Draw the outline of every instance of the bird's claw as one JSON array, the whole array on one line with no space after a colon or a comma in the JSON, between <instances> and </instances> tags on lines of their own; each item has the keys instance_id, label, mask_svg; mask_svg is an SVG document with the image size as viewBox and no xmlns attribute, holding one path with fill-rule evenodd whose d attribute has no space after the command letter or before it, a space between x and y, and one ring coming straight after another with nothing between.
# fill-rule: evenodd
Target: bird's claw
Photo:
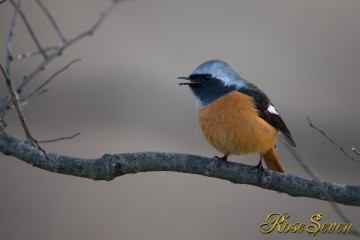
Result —
<instances>
[{"instance_id":1,"label":"bird's claw","mask_svg":"<svg viewBox=\"0 0 360 240\"><path fill-rule=\"evenodd\" d=\"M221 160L218 165L219 168L221 168L222 163L226 163L226 167L229 167L229 160L228 162L227 157L229 156L225 155L222 157L215 156L212 158L219 160Z\"/></svg>"}]
</instances>

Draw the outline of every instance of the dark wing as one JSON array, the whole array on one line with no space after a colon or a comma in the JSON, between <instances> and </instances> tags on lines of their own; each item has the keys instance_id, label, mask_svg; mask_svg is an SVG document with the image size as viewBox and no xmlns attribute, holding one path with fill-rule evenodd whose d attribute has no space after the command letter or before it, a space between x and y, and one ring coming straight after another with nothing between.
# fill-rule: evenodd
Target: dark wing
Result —
<instances>
[{"instance_id":1,"label":"dark wing","mask_svg":"<svg viewBox=\"0 0 360 240\"><path fill-rule=\"evenodd\" d=\"M288 142L294 147L296 146L294 141L289 130L279 114L277 112L267 96L263 91L259 89L256 85L249 83L250 84L237 90L240 92L250 96L253 98L255 107L256 107L258 115L262 118L268 123L276 129L283 133Z\"/></svg>"}]
</instances>

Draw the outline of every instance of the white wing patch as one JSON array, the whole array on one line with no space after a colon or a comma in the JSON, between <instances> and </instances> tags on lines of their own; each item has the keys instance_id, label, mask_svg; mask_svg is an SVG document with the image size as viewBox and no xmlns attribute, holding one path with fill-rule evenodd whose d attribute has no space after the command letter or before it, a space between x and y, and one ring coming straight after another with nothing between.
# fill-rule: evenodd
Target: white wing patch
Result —
<instances>
[{"instance_id":1,"label":"white wing patch","mask_svg":"<svg viewBox=\"0 0 360 240\"><path fill-rule=\"evenodd\" d=\"M279 113L278 113L273 105L269 104L268 109L267 107L267 111L273 114L279 115Z\"/></svg>"}]
</instances>

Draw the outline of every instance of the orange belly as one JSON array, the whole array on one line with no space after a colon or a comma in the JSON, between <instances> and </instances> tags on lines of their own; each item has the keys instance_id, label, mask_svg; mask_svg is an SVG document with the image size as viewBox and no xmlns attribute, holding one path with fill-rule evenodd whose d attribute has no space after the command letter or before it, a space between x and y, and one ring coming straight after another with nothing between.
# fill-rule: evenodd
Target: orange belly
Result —
<instances>
[{"instance_id":1,"label":"orange belly","mask_svg":"<svg viewBox=\"0 0 360 240\"><path fill-rule=\"evenodd\" d=\"M226 155L233 154L238 155L242 155L250 153L258 153L263 154L275 145L277 134L277 130L270 125L264 120L258 116L251 97L236 91L234 91L223 96L204 107L198 108L199 122L202 130L208 142L218 150Z\"/></svg>"}]
</instances>

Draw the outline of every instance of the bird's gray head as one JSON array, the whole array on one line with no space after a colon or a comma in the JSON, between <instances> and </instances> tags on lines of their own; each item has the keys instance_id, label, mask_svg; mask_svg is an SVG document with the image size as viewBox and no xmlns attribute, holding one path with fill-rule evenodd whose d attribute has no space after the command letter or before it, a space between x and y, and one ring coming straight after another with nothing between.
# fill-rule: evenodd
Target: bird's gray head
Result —
<instances>
[{"instance_id":1,"label":"bird's gray head","mask_svg":"<svg viewBox=\"0 0 360 240\"><path fill-rule=\"evenodd\" d=\"M189 85L191 89L197 98L197 106L202 107L207 105L211 103L211 102L228 93L235 90L238 90L248 84L248 82L240 77L226 62L219 60L211 60L203 63L194 70L189 77L180 77L177 79L184 79L190 82L178 83L181 85Z\"/></svg>"}]
</instances>

